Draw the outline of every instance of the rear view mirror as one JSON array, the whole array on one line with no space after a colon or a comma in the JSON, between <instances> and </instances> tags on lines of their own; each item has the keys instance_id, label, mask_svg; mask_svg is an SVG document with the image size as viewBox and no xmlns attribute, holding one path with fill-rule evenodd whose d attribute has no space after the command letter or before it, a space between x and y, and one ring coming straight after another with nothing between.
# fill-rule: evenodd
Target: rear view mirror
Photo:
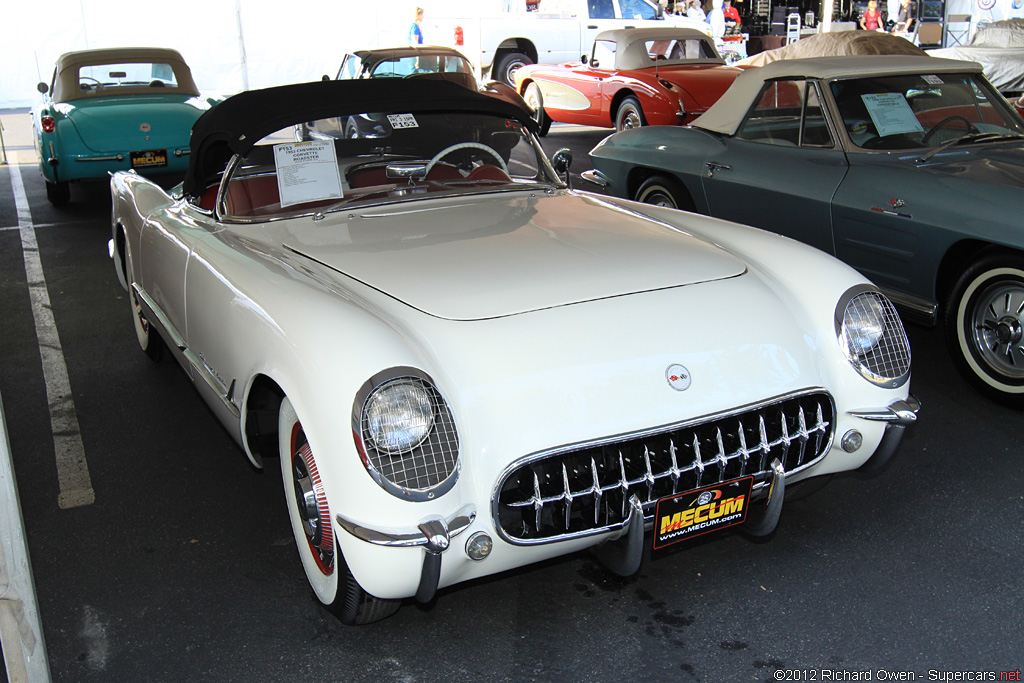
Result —
<instances>
[{"instance_id":1,"label":"rear view mirror","mask_svg":"<svg viewBox=\"0 0 1024 683\"><path fill-rule=\"evenodd\" d=\"M562 148L553 155L551 160L552 166L557 173L564 176L565 184L570 185L569 171L572 161L572 153L570 149L566 148Z\"/></svg>"},{"instance_id":2,"label":"rear view mirror","mask_svg":"<svg viewBox=\"0 0 1024 683\"><path fill-rule=\"evenodd\" d=\"M127 76L126 72L122 71L112 71L108 73L110 78L121 79L126 78Z\"/></svg>"}]
</instances>

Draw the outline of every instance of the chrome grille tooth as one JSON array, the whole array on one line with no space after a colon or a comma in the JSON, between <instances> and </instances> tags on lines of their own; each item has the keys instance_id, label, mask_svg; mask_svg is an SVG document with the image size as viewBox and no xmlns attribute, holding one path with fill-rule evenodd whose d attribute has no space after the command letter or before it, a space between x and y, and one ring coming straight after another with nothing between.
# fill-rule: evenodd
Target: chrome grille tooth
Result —
<instances>
[{"instance_id":1,"label":"chrome grille tooth","mask_svg":"<svg viewBox=\"0 0 1024 683\"><path fill-rule=\"evenodd\" d=\"M788 422L784 411L780 407L779 414L780 425L782 434L780 439L783 449L782 457L780 460L785 468L791 444L791 440L788 429Z\"/></svg>"},{"instance_id":2,"label":"chrome grille tooth","mask_svg":"<svg viewBox=\"0 0 1024 683\"><path fill-rule=\"evenodd\" d=\"M595 459L591 456L591 471L593 479L594 514L594 520L595 526L599 524L601 503L603 492L600 485L597 467Z\"/></svg>"},{"instance_id":3,"label":"chrome grille tooth","mask_svg":"<svg viewBox=\"0 0 1024 683\"><path fill-rule=\"evenodd\" d=\"M738 433L740 444L740 450L741 458L740 477L745 476L746 472L746 468L749 460L750 453L747 447L745 436L745 432L742 420L738 420Z\"/></svg>"},{"instance_id":4,"label":"chrome grille tooth","mask_svg":"<svg viewBox=\"0 0 1024 683\"><path fill-rule=\"evenodd\" d=\"M564 487L563 494L565 518L565 530L568 531L570 527L570 521L573 496L569 483L569 480L566 466L564 461L562 461L563 487Z\"/></svg>"},{"instance_id":5,"label":"chrome grille tooth","mask_svg":"<svg viewBox=\"0 0 1024 683\"><path fill-rule=\"evenodd\" d=\"M728 462L724 447L724 442L720 426L716 431L716 438L718 450L718 454L716 459L719 465L720 470L719 475L719 482L724 481L725 473Z\"/></svg>"},{"instance_id":6,"label":"chrome grille tooth","mask_svg":"<svg viewBox=\"0 0 1024 683\"><path fill-rule=\"evenodd\" d=\"M619 457L620 475L620 479L619 486L622 490L622 500L621 519L625 519L628 505L629 482L626 477L623 455L621 449L618 452Z\"/></svg>"},{"instance_id":7,"label":"chrome grille tooth","mask_svg":"<svg viewBox=\"0 0 1024 683\"><path fill-rule=\"evenodd\" d=\"M766 426L763 414L759 414L759 432L760 442L759 446L761 453L760 470L765 471L768 455L769 455L770 447L767 437Z\"/></svg>"},{"instance_id":8,"label":"chrome grille tooth","mask_svg":"<svg viewBox=\"0 0 1024 683\"><path fill-rule=\"evenodd\" d=\"M798 418L798 423L800 431L800 449L797 461L797 466L802 465L806 452L806 446L809 439L809 433L807 429L805 413L802 404L799 409Z\"/></svg>"},{"instance_id":9,"label":"chrome grille tooth","mask_svg":"<svg viewBox=\"0 0 1024 683\"><path fill-rule=\"evenodd\" d=\"M646 501L647 502L651 501L653 497L653 488L655 483L655 479L652 468L649 449L645 443L644 450L644 457L646 469L647 496Z\"/></svg>"},{"instance_id":10,"label":"chrome grille tooth","mask_svg":"<svg viewBox=\"0 0 1024 683\"><path fill-rule=\"evenodd\" d=\"M821 442L826 433L827 426L823 415L821 402L818 401L816 418L817 422L815 426L817 433L815 449L816 454L821 452Z\"/></svg>"},{"instance_id":11,"label":"chrome grille tooth","mask_svg":"<svg viewBox=\"0 0 1024 683\"><path fill-rule=\"evenodd\" d=\"M670 440L670 447L669 449L671 461L672 493L673 495L677 493L681 472L678 467L677 456L677 449L672 438Z\"/></svg>"},{"instance_id":12,"label":"chrome grille tooth","mask_svg":"<svg viewBox=\"0 0 1024 683\"><path fill-rule=\"evenodd\" d=\"M535 514L535 530L539 532L541 528L541 517L543 506L544 505L539 484L539 479L535 470L533 471L534 481L534 497L533 495Z\"/></svg>"},{"instance_id":13,"label":"chrome grille tooth","mask_svg":"<svg viewBox=\"0 0 1024 683\"><path fill-rule=\"evenodd\" d=\"M705 466L702 460L700 449L699 438L695 430L694 432L693 445L695 455L695 459L693 465L697 472L695 488L700 488L704 469Z\"/></svg>"}]
</instances>

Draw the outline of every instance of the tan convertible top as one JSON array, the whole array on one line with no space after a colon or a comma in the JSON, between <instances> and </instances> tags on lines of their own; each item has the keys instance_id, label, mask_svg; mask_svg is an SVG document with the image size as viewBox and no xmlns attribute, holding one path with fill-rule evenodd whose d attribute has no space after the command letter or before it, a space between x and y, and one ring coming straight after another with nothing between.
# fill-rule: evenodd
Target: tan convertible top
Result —
<instances>
[{"instance_id":1,"label":"tan convertible top","mask_svg":"<svg viewBox=\"0 0 1024 683\"><path fill-rule=\"evenodd\" d=\"M765 81L792 78L834 79L906 74L969 73L980 73L982 68L978 63L943 59L924 56L886 55L857 56L780 60L763 66L749 69L740 74L726 93L702 115L693 122L692 126L728 135L733 135L761 90Z\"/></svg>"},{"instance_id":2,"label":"tan convertible top","mask_svg":"<svg viewBox=\"0 0 1024 683\"><path fill-rule=\"evenodd\" d=\"M59 102L109 95L169 93L199 95L190 70L180 53L175 49L145 47L109 48L69 52L60 56L57 61L53 85L52 99ZM133 86L120 86L105 93L102 88L88 91L80 90L79 71L82 67L111 64L128 64L132 63L156 63L169 65L172 69L177 83L176 87L165 86L159 89L147 85Z\"/></svg>"},{"instance_id":3,"label":"tan convertible top","mask_svg":"<svg viewBox=\"0 0 1024 683\"><path fill-rule=\"evenodd\" d=\"M602 32L596 36L595 40L616 42L615 70L629 70L646 68L661 65L688 63L704 63L725 64L724 59L687 59L663 61L656 61L651 58L646 46L646 41L701 40L708 43L711 54L718 54L713 42L704 32L694 29L675 27L656 27L650 28L616 29Z\"/></svg>"}]
</instances>

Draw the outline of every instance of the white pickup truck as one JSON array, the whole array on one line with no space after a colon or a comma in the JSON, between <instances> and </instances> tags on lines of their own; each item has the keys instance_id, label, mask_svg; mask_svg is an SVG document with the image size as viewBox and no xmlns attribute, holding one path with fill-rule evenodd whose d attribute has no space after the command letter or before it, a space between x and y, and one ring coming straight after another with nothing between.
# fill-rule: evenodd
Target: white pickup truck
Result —
<instances>
[{"instance_id":1,"label":"white pickup truck","mask_svg":"<svg viewBox=\"0 0 1024 683\"><path fill-rule=\"evenodd\" d=\"M536 10L528 10L526 0L438 0L433 3L425 0L429 42L456 47L479 68L484 77L512 84L512 72L524 65L536 63L553 64L579 60L584 53L588 53L597 33L614 28L663 26L667 24L699 29L710 35L710 27L705 23L682 16L665 14L655 0L540 0Z\"/></svg>"}]
</instances>

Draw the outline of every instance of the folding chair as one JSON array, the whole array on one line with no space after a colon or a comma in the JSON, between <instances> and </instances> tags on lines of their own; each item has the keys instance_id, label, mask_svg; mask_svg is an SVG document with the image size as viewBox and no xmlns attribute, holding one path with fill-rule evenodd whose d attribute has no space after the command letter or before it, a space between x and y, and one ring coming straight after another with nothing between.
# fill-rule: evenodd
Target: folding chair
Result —
<instances>
[{"instance_id":1,"label":"folding chair","mask_svg":"<svg viewBox=\"0 0 1024 683\"><path fill-rule=\"evenodd\" d=\"M969 43L972 16L969 14L951 14L947 16L946 33L946 40L945 47L951 47L955 45L965 45Z\"/></svg>"}]
</instances>

